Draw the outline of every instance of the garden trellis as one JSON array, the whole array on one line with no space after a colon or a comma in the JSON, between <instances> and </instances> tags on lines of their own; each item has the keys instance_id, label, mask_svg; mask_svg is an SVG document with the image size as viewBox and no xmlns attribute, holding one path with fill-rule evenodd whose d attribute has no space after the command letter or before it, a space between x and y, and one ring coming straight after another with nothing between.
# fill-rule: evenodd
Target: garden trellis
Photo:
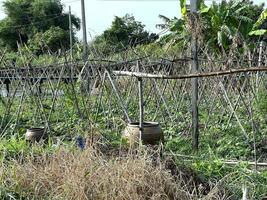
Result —
<instances>
[{"instance_id":1,"label":"garden trellis","mask_svg":"<svg viewBox=\"0 0 267 200\"><path fill-rule=\"evenodd\" d=\"M258 48L252 58L239 56L226 59L217 59L203 49L199 60L200 72L191 74L191 57L184 57L172 60L163 58L157 59L147 56L140 58L118 62L105 59L70 62L66 59L58 63L53 63L48 66L35 66L30 63L25 64L24 68L13 67L0 70L1 92L1 137L17 134L21 137L27 127L44 126L50 135L71 138L71 132L78 124L91 133L96 130L105 131L106 138L110 134L120 135L126 124L131 121L139 122L142 127L142 121L156 121L160 123L164 130L167 140L174 137L186 137L190 142L192 126L191 107L191 78L199 78L199 100L198 98L200 141L203 134L216 131L221 134L230 129L242 134L244 139L242 143L250 145L259 137L263 137L266 130L263 123L256 122L262 94L266 94L266 72L267 68L266 47L261 47L260 53ZM221 137L216 133L216 137ZM257 154L254 159L258 159Z\"/></svg>"}]
</instances>

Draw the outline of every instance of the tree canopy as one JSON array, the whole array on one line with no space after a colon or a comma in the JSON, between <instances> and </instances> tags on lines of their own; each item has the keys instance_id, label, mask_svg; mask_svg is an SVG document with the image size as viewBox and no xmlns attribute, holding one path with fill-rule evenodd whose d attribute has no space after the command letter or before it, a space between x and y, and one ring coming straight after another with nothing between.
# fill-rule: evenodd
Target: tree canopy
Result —
<instances>
[{"instance_id":1,"label":"tree canopy","mask_svg":"<svg viewBox=\"0 0 267 200\"><path fill-rule=\"evenodd\" d=\"M107 54L113 52L117 52L129 47L134 47L140 44L147 44L152 42L159 38L158 37L157 35L153 33L149 33L148 31L144 30L145 25L144 25L140 22L135 20L135 19L132 15L126 14L125 16L121 17L116 16L112 23L111 27L104 31L101 35L97 36L93 42L93 46L94 45L101 48L101 52Z\"/></svg>"},{"instance_id":2,"label":"tree canopy","mask_svg":"<svg viewBox=\"0 0 267 200\"><path fill-rule=\"evenodd\" d=\"M6 0L3 4L4 11L6 15L4 19L0 21L0 39L3 46L3 44L11 50L17 50L17 43L27 44L27 43L31 42L32 47L34 44L36 49L40 43L39 43L43 36L49 35L51 40L53 44L52 50L56 50L62 47L62 45L66 48L69 44L65 41L69 41L69 27L68 14L63 12L63 6L60 0L47 1L33 0ZM73 32L77 31L80 27L80 20L76 17L72 15ZM55 29L61 33L55 35L51 33L56 33ZM47 45L50 46L49 41L47 41ZM55 37L52 40L51 37ZM38 37L39 41L36 40Z\"/></svg>"}]
</instances>

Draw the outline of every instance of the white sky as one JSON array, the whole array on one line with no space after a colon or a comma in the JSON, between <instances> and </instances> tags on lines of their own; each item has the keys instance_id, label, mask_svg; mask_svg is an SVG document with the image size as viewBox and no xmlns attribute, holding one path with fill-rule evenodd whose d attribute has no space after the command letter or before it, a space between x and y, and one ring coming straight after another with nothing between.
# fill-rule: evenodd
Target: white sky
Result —
<instances>
[{"instance_id":1,"label":"white sky","mask_svg":"<svg viewBox=\"0 0 267 200\"><path fill-rule=\"evenodd\" d=\"M126 13L133 14L136 20L141 22L146 25L146 30L157 33L161 31L157 29L156 30L155 25L162 22L158 16L160 14L171 18L175 16L179 17L180 10L179 5L179 0L140 0L121 0L117 1L107 0L85 0L86 12L87 27L87 31L93 36L101 34L104 30L110 26L114 16L122 16L126 14ZM80 0L62 0L62 3L65 4L65 10L68 11L68 6L72 6L72 13L81 18L80 9L81 11L81 6ZM266 0L252 0L256 3L267 3ZM5 16L1 7L0 12L0 19L4 18ZM78 38L82 38L81 30L78 34ZM0 6L4 0L0 0ZM90 40L90 35L88 35L88 39Z\"/></svg>"}]
</instances>

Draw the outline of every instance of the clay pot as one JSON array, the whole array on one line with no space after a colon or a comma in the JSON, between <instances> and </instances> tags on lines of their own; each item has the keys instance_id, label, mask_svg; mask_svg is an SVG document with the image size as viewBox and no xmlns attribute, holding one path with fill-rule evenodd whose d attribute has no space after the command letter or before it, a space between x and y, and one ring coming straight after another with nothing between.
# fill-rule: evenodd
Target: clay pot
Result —
<instances>
[{"instance_id":1,"label":"clay pot","mask_svg":"<svg viewBox=\"0 0 267 200\"><path fill-rule=\"evenodd\" d=\"M43 128L29 128L31 129L27 129L25 137L27 141L36 142L34 141L38 142L44 137L45 129Z\"/></svg>"},{"instance_id":2,"label":"clay pot","mask_svg":"<svg viewBox=\"0 0 267 200\"><path fill-rule=\"evenodd\" d=\"M141 137L143 144L149 144L153 145L158 143L160 141L164 142L163 141L164 139L163 132L158 122L144 122L144 128ZM122 137L127 139L130 144L138 143L139 141L139 133L140 135L139 128L139 122L132 122L134 123L129 123L123 132L123 133Z\"/></svg>"}]
</instances>

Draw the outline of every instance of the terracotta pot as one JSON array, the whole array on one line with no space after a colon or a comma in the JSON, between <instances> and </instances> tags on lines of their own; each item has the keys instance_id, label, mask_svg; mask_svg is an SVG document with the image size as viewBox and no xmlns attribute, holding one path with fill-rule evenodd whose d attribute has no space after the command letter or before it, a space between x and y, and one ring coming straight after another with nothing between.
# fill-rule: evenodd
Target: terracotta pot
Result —
<instances>
[{"instance_id":1,"label":"terracotta pot","mask_svg":"<svg viewBox=\"0 0 267 200\"><path fill-rule=\"evenodd\" d=\"M27 141L35 142L35 141L37 142L41 140L44 136L45 130L44 128L29 128L31 129L27 129L25 137Z\"/></svg>"},{"instance_id":2,"label":"terracotta pot","mask_svg":"<svg viewBox=\"0 0 267 200\"><path fill-rule=\"evenodd\" d=\"M144 129L142 134L141 137L143 144L152 144L152 145L164 140L163 132L158 122L144 122ZM128 143L133 144L139 142L139 122L132 122L134 123L129 123L123 132L123 138L125 138L130 142Z\"/></svg>"}]
</instances>

